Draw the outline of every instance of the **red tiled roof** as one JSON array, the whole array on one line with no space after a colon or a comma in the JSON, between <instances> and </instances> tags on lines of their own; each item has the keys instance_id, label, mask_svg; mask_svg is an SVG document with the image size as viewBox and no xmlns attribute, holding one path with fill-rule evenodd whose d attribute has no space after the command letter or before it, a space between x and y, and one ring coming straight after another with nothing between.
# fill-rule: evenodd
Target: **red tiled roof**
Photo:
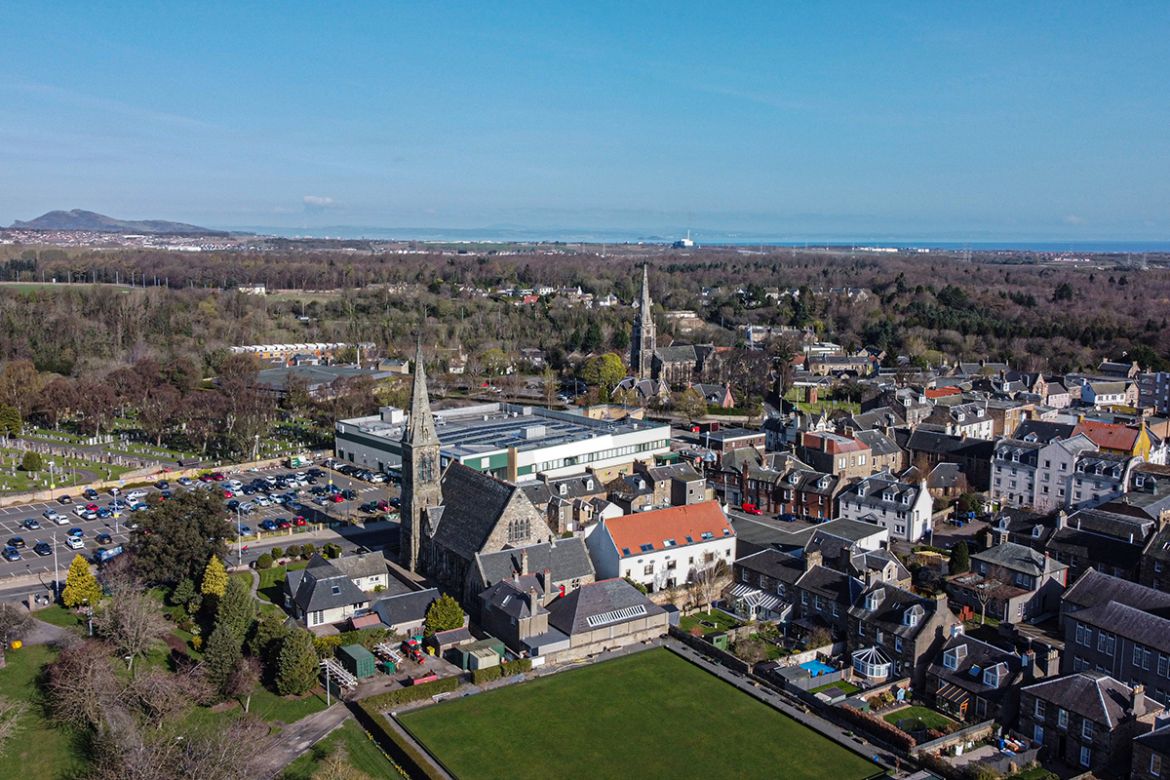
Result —
<instances>
[{"instance_id":1,"label":"red tiled roof","mask_svg":"<svg viewBox=\"0 0 1170 780\"><path fill-rule=\"evenodd\" d=\"M1116 423L1108 423L1091 420L1081 420L1073 430L1073 435L1083 434L1096 444L1099 448L1110 450L1131 452L1136 444L1140 430Z\"/></svg>"},{"instance_id":2,"label":"red tiled roof","mask_svg":"<svg viewBox=\"0 0 1170 780\"><path fill-rule=\"evenodd\" d=\"M652 551L659 551L677 546L681 547L721 538L733 538L735 533L717 501L708 501L700 503L632 514L604 520L604 524L621 557L632 557ZM643 549L643 545L649 545L649 549ZM671 540L673 544L667 545L667 540Z\"/></svg>"},{"instance_id":3,"label":"red tiled roof","mask_svg":"<svg viewBox=\"0 0 1170 780\"><path fill-rule=\"evenodd\" d=\"M961 389L953 386L941 386L943 387L928 388L923 392L928 399L934 399L961 394Z\"/></svg>"}]
</instances>

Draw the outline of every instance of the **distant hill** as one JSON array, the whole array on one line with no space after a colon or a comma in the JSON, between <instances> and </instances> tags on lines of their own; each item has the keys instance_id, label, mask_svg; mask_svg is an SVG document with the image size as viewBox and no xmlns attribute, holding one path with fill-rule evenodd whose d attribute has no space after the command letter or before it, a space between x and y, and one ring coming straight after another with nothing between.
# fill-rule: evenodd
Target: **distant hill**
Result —
<instances>
[{"instance_id":1,"label":"distant hill","mask_svg":"<svg viewBox=\"0 0 1170 780\"><path fill-rule=\"evenodd\" d=\"M90 211L74 209L69 211L57 210L48 212L30 221L14 221L11 227L17 229L147 234L188 234L215 235L224 233L198 226L182 223L159 220L120 220Z\"/></svg>"}]
</instances>

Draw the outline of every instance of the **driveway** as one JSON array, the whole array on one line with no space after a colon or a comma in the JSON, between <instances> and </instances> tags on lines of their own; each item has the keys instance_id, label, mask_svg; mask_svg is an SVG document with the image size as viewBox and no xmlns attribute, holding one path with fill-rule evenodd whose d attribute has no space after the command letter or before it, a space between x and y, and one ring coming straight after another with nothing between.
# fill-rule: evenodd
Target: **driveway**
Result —
<instances>
[{"instance_id":1,"label":"driveway","mask_svg":"<svg viewBox=\"0 0 1170 780\"><path fill-rule=\"evenodd\" d=\"M350 711L341 701L336 701L330 708L313 714L283 728L279 734L270 738L257 755L253 768L255 778L273 778L299 756L305 753L352 716Z\"/></svg>"}]
</instances>

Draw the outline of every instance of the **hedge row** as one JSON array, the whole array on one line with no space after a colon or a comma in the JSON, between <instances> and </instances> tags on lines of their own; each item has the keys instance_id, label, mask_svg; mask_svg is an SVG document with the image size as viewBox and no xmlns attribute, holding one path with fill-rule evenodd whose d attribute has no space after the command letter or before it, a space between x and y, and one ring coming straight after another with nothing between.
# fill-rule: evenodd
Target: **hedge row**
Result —
<instances>
[{"instance_id":1,"label":"hedge row","mask_svg":"<svg viewBox=\"0 0 1170 780\"><path fill-rule=\"evenodd\" d=\"M455 691L461 683L460 677L448 677L428 682L393 690L364 699L361 703L380 712L401 704L421 700L440 693Z\"/></svg>"},{"instance_id":2,"label":"hedge row","mask_svg":"<svg viewBox=\"0 0 1170 780\"><path fill-rule=\"evenodd\" d=\"M420 778L424 777L428 780L441 780L441 776L432 771L431 764L417 747L389 725L387 716L377 709L368 706L369 699L356 702L360 723L388 757L396 771L405 778Z\"/></svg>"},{"instance_id":3,"label":"hedge row","mask_svg":"<svg viewBox=\"0 0 1170 780\"><path fill-rule=\"evenodd\" d=\"M524 673L530 670L532 666L531 659L525 658L511 661L504 660L498 665L472 671L470 675L472 684L480 685L507 676Z\"/></svg>"}]
</instances>

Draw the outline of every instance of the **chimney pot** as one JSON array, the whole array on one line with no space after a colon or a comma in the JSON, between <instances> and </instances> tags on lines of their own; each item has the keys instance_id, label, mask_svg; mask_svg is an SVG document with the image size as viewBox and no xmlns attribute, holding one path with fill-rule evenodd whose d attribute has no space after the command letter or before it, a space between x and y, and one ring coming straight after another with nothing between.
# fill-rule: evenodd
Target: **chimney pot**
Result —
<instances>
[{"instance_id":1,"label":"chimney pot","mask_svg":"<svg viewBox=\"0 0 1170 780\"><path fill-rule=\"evenodd\" d=\"M520 574L525 575L529 574L528 557L528 552L526 548L521 550L520 559Z\"/></svg>"}]
</instances>

